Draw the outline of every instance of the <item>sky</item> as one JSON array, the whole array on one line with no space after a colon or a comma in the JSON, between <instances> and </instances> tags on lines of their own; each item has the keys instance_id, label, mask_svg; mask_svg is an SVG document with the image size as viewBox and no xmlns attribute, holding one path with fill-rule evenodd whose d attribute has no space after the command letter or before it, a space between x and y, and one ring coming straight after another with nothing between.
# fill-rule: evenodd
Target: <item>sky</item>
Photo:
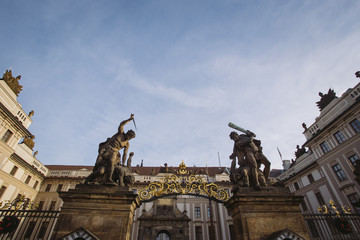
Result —
<instances>
[{"instance_id":1,"label":"sky","mask_svg":"<svg viewBox=\"0 0 360 240\"><path fill-rule=\"evenodd\" d=\"M334 89L338 96L359 82L354 73L360 70L360 2L356 0L296 1L271 0L239 1L234 0L132 1L119 0L115 1L66 0L31 1L1 0L0 72L11 68L14 76L22 75L20 82L24 89L17 98L26 112L35 111L29 131L35 135L35 151L39 152L36 157L45 165L94 165L98 151L98 144L115 134L120 123L134 114L137 127L136 138L130 141L130 151L134 152L133 165L140 164L143 159L144 166L158 166L167 162L169 166L178 166L183 160L187 166L230 166L229 156L232 152L233 143L228 134L233 130L226 125L231 122L255 133L262 142L263 151L272 164L272 168L282 169L282 164L277 148L281 151L283 159L292 159L297 145L302 145L306 140L301 126L303 122L310 126L319 114L316 102L320 100L318 93ZM132 122L125 125L125 131L135 128Z\"/></svg>"}]
</instances>

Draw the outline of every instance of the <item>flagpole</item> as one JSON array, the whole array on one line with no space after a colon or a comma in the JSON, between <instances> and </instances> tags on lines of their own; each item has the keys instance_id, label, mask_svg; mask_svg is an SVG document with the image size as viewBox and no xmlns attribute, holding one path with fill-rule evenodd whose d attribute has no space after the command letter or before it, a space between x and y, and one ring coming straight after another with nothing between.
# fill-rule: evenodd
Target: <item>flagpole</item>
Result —
<instances>
[{"instance_id":1,"label":"flagpole","mask_svg":"<svg viewBox=\"0 0 360 240\"><path fill-rule=\"evenodd\" d=\"M281 152L280 151L278 147L277 148L278 152L280 156L281 161L283 161Z\"/></svg>"}]
</instances>

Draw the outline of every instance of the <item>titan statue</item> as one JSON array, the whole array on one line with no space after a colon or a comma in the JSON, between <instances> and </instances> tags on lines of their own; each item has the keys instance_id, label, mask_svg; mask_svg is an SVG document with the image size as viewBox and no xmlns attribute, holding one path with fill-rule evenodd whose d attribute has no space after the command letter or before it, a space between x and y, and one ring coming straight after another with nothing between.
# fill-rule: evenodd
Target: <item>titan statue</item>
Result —
<instances>
[{"instance_id":1,"label":"titan statue","mask_svg":"<svg viewBox=\"0 0 360 240\"><path fill-rule=\"evenodd\" d=\"M86 179L85 183L95 183L117 185L118 181L120 186L131 185L132 180L133 177L131 173L131 160L134 153L130 153L128 160L127 157L127 153L130 145L128 141L135 137L135 133L132 129L124 133L124 125L133 120L134 122L134 116L135 115L131 114L130 118L121 122L118 128L118 132L110 138L109 137L106 141L99 144L98 155L93 171ZM123 148L123 153L122 160L119 151ZM126 158L127 160L127 165L125 166Z\"/></svg>"},{"instance_id":2,"label":"titan statue","mask_svg":"<svg viewBox=\"0 0 360 240\"><path fill-rule=\"evenodd\" d=\"M253 132L244 129L230 122L228 126L244 133L240 135L234 131L230 133L230 139L234 140L234 145L233 152L229 158L232 159L230 174L230 178L232 183L239 187L253 187L257 190L261 190L261 187L266 187L270 171L270 161L266 158L262 152L261 141L254 138L257 136ZM264 170L259 169L262 163L264 166ZM236 168L236 158L239 166L240 167Z\"/></svg>"}]
</instances>

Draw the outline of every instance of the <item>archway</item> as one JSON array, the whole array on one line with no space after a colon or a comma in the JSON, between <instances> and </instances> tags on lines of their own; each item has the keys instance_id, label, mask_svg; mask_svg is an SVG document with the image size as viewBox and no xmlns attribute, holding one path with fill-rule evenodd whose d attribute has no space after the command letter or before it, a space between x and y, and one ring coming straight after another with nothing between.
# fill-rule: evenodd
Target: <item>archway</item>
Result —
<instances>
[{"instance_id":1,"label":"archway","mask_svg":"<svg viewBox=\"0 0 360 240\"><path fill-rule=\"evenodd\" d=\"M179 166L179 170L175 171L167 172L160 181L150 183L146 186L138 191L138 195L142 204L148 206L141 209L141 214L138 218L137 226L139 239L157 239L159 233L163 230L167 230L170 235L172 240L179 239L184 239L183 236L189 236L189 234L202 235L208 239L215 239L217 235L225 235L224 231L231 232L231 229L223 230L227 226L222 226L218 219L222 219L226 210L223 205L229 198L229 187L223 188L214 183L209 183L207 177L204 173L196 174L194 170L187 170L183 161ZM145 235L150 236L153 238L146 238ZM210 201L204 201L203 197ZM160 236L166 237L164 234Z\"/></svg>"},{"instance_id":2,"label":"archway","mask_svg":"<svg viewBox=\"0 0 360 240\"><path fill-rule=\"evenodd\" d=\"M162 230L158 232L156 240L170 240L171 238L170 234L169 232L165 230Z\"/></svg>"}]
</instances>

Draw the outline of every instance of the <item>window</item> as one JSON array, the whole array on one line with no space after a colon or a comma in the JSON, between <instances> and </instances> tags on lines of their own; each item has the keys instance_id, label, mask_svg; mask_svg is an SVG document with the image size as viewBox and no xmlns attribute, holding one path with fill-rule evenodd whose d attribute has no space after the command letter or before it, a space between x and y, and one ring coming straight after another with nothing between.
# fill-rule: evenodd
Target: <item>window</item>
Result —
<instances>
[{"instance_id":1,"label":"window","mask_svg":"<svg viewBox=\"0 0 360 240\"><path fill-rule=\"evenodd\" d=\"M355 131L356 132L360 132L360 121L357 119L356 119L351 122L350 123L350 124L353 128Z\"/></svg>"},{"instance_id":2,"label":"window","mask_svg":"<svg viewBox=\"0 0 360 240\"><path fill-rule=\"evenodd\" d=\"M26 197L24 195L20 194L18 194L16 198L16 199L20 199Z\"/></svg>"},{"instance_id":3,"label":"window","mask_svg":"<svg viewBox=\"0 0 360 240\"><path fill-rule=\"evenodd\" d=\"M296 191L300 189L299 185L296 181L294 184L294 186L296 190Z\"/></svg>"},{"instance_id":4,"label":"window","mask_svg":"<svg viewBox=\"0 0 360 240\"><path fill-rule=\"evenodd\" d=\"M14 166L10 173L10 175L14 176L16 173L18 169L18 167L16 166Z\"/></svg>"},{"instance_id":5,"label":"window","mask_svg":"<svg viewBox=\"0 0 360 240\"><path fill-rule=\"evenodd\" d=\"M57 188L57 192L60 192L62 189L63 185L61 184L59 184Z\"/></svg>"},{"instance_id":6,"label":"window","mask_svg":"<svg viewBox=\"0 0 360 240\"><path fill-rule=\"evenodd\" d=\"M338 164L337 164L333 166L333 169L337 176L340 181L342 181L346 179L346 175L345 174L341 168L342 167Z\"/></svg>"},{"instance_id":7,"label":"window","mask_svg":"<svg viewBox=\"0 0 360 240\"><path fill-rule=\"evenodd\" d=\"M209 206L207 209L207 214L208 218L211 218L211 209Z\"/></svg>"},{"instance_id":8,"label":"window","mask_svg":"<svg viewBox=\"0 0 360 240\"><path fill-rule=\"evenodd\" d=\"M31 221L29 225L25 234L24 238L31 238L31 236L35 227L36 223L36 221Z\"/></svg>"},{"instance_id":9,"label":"window","mask_svg":"<svg viewBox=\"0 0 360 240\"><path fill-rule=\"evenodd\" d=\"M359 157L355 154L351 156L350 155L349 159L353 166L355 167L357 163L357 162L359 159Z\"/></svg>"},{"instance_id":10,"label":"window","mask_svg":"<svg viewBox=\"0 0 360 240\"><path fill-rule=\"evenodd\" d=\"M25 181L25 184L28 184L30 182L31 178L31 177L32 176L28 175Z\"/></svg>"},{"instance_id":11,"label":"window","mask_svg":"<svg viewBox=\"0 0 360 240\"><path fill-rule=\"evenodd\" d=\"M318 193L315 193L315 195L320 205L325 205L326 204L320 192L316 192Z\"/></svg>"},{"instance_id":12,"label":"window","mask_svg":"<svg viewBox=\"0 0 360 240\"><path fill-rule=\"evenodd\" d=\"M195 226L195 239L197 240L201 240L203 239L202 232L202 227L200 226Z\"/></svg>"},{"instance_id":13,"label":"window","mask_svg":"<svg viewBox=\"0 0 360 240\"><path fill-rule=\"evenodd\" d=\"M343 134L341 134L343 133L339 131L334 134L334 135L339 144L340 144L346 140Z\"/></svg>"},{"instance_id":14,"label":"window","mask_svg":"<svg viewBox=\"0 0 360 240\"><path fill-rule=\"evenodd\" d=\"M301 205L303 212L308 210L307 206L304 199L301 201Z\"/></svg>"},{"instance_id":15,"label":"window","mask_svg":"<svg viewBox=\"0 0 360 240\"><path fill-rule=\"evenodd\" d=\"M43 210L44 201L40 201L38 205L38 208L36 208L40 211Z\"/></svg>"},{"instance_id":16,"label":"window","mask_svg":"<svg viewBox=\"0 0 360 240\"><path fill-rule=\"evenodd\" d=\"M316 238L318 238L320 236L318 231L317 228L317 224L316 226L315 221L311 219L307 219L306 222L309 228L311 235L311 237Z\"/></svg>"},{"instance_id":17,"label":"window","mask_svg":"<svg viewBox=\"0 0 360 240\"><path fill-rule=\"evenodd\" d=\"M34 184L33 188L36 189L39 183L37 180L36 180Z\"/></svg>"},{"instance_id":18,"label":"window","mask_svg":"<svg viewBox=\"0 0 360 240\"><path fill-rule=\"evenodd\" d=\"M12 131L8 130L7 130L4 135L3 134L2 141L4 141L6 144L8 142L10 138L13 134Z\"/></svg>"},{"instance_id":19,"label":"window","mask_svg":"<svg viewBox=\"0 0 360 240\"><path fill-rule=\"evenodd\" d=\"M7 188L8 187L2 186L0 190L0 199L2 197Z\"/></svg>"},{"instance_id":20,"label":"window","mask_svg":"<svg viewBox=\"0 0 360 240\"><path fill-rule=\"evenodd\" d=\"M56 203L56 201L51 201L50 208L49 206L49 211L54 211Z\"/></svg>"},{"instance_id":21,"label":"window","mask_svg":"<svg viewBox=\"0 0 360 240\"><path fill-rule=\"evenodd\" d=\"M235 229L233 224L230 224L229 227L230 235L230 239L232 240L236 240L236 238Z\"/></svg>"},{"instance_id":22,"label":"window","mask_svg":"<svg viewBox=\"0 0 360 240\"><path fill-rule=\"evenodd\" d=\"M327 143L325 141L320 144L320 145L324 153L328 153L326 152L330 151L330 149Z\"/></svg>"},{"instance_id":23,"label":"window","mask_svg":"<svg viewBox=\"0 0 360 240\"><path fill-rule=\"evenodd\" d=\"M215 230L215 226L211 225L209 227L208 225L209 236L209 240L217 240L215 239L216 235Z\"/></svg>"},{"instance_id":24,"label":"window","mask_svg":"<svg viewBox=\"0 0 360 240\"><path fill-rule=\"evenodd\" d=\"M201 216L201 214L200 207L195 207L195 216L196 218L200 218Z\"/></svg>"},{"instance_id":25,"label":"window","mask_svg":"<svg viewBox=\"0 0 360 240\"><path fill-rule=\"evenodd\" d=\"M178 232L181 236L183 233L183 228L178 228Z\"/></svg>"},{"instance_id":26,"label":"window","mask_svg":"<svg viewBox=\"0 0 360 240\"><path fill-rule=\"evenodd\" d=\"M308 177L310 183L313 183L315 181L312 175L313 174L310 174L306 177Z\"/></svg>"},{"instance_id":27,"label":"window","mask_svg":"<svg viewBox=\"0 0 360 240\"><path fill-rule=\"evenodd\" d=\"M360 208L359 204L360 202L360 198L358 194L356 193L352 193L354 194L351 194L347 196L349 200L355 208L358 213L360 213Z\"/></svg>"},{"instance_id":28,"label":"window","mask_svg":"<svg viewBox=\"0 0 360 240\"><path fill-rule=\"evenodd\" d=\"M40 238L44 238L46 233L47 227L48 229L49 222L43 222L40 229L39 233L37 237Z\"/></svg>"},{"instance_id":29,"label":"window","mask_svg":"<svg viewBox=\"0 0 360 240\"><path fill-rule=\"evenodd\" d=\"M52 184L47 184L45 191L48 191L46 192L50 191Z\"/></svg>"}]
</instances>

